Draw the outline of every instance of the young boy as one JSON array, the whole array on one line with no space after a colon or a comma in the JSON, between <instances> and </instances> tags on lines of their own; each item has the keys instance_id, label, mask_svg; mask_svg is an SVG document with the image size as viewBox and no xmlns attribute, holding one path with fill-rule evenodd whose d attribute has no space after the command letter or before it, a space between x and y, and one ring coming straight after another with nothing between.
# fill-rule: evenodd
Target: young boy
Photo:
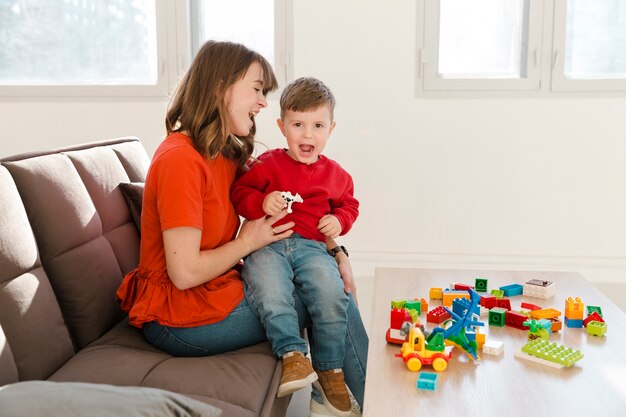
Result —
<instances>
[{"instance_id":1,"label":"young boy","mask_svg":"<svg viewBox=\"0 0 626 417\"><path fill-rule=\"evenodd\" d=\"M326 407L337 416L350 416L351 405L342 370L345 350L347 296L332 251L327 251L326 241L348 232L358 215L358 202L353 195L352 177L335 162L321 154L335 125L333 114L335 102L332 92L319 80L312 78L300 78L285 88L280 98L281 116L277 121L282 134L286 137L288 148L266 151L233 186L231 196L237 213L248 219L275 215L287 208L287 201L294 195L302 198L289 203L289 214L274 226L295 221L294 232L289 238L271 244L249 255L245 260L242 275L245 282L246 299L259 315L275 354L283 359L283 372L277 396L287 395L316 381ZM294 286L301 287L308 296L302 299L312 319L311 348L313 367L306 357L307 342L300 336L294 298Z\"/></svg>"}]
</instances>

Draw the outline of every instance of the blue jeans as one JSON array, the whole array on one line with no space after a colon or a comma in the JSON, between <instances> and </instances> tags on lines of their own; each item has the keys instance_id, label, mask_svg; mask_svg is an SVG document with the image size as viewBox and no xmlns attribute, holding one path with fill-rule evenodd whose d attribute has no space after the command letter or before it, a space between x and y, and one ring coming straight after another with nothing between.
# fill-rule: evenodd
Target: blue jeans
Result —
<instances>
[{"instance_id":1,"label":"blue jeans","mask_svg":"<svg viewBox=\"0 0 626 417\"><path fill-rule=\"evenodd\" d=\"M255 344L266 340L265 331L258 317L244 299L224 320L213 324L188 328L180 328L164 326L154 322L145 323L143 327L143 335L148 342L159 349L175 356L206 356L234 350ZM348 323L345 339L344 373L346 382L359 404L363 406L368 344L368 338L358 309L351 294L348 301L347 316ZM311 326L311 319L296 288L295 307L298 314L299 328L303 329ZM323 403L319 393L314 387L312 397L319 403ZM315 351L316 339L310 338L311 350Z\"/></svg>"},{"instance_id":2,"label":"blue jeans","mask_svg":"<svg viewBox=\"0 0 626 417\"><path fill-rule=\"evenodd\" d=\"M308 349L307 342L301 337L294 295L297 287L300 299L305 305L312 320L312 328L309 336L315 340L315 349L310 349L314 368L324 371L337 368L343 368L343 359L345 355L345 338L347 323L346 313L348 298L344 291L336 260L326 252L326 244L313 240L307 239L295 234L288 238L268 245L252 253L245 259L242 275L245 285L245 294L249 304L258 315L265 329L274 354L279 357L291 351L299 351L306 354Z\"/></svg>"}]
</instances>

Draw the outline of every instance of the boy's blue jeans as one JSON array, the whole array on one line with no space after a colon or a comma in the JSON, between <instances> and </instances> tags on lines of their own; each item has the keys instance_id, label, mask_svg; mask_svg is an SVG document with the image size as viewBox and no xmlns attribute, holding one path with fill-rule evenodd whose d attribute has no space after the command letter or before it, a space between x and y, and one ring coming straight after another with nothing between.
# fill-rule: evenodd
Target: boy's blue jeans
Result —
<instances>
[{"instance_id":1,"label":"boy's blue jeans","mask_svg":"<svg viewBox=\"0 0 626 417\"><path fill-rule=\"evenodd\" d=\"M238 306L223 320L213 324L184 328L164 326L156 322L145 323L143 327L143 334L146 340L155 347L172 355L185 357L194 356L208 356L238 349L265 341L266 339L265 331L258 318L244 298ZM352 296L349 296L347 313L348 323L347 331L344 336L345 344L344 371L346 383L360 405L363 406L363 402L367 362L368 338L357 306ZM300 329L311 327L311 319L296 289L295 303ZM323 403L320 393L313 387L312 396L319 404ZM316 342L315 338L310 338L311 351L315 351Z\"/></svg>"},{"instance_id":2,"label":"boy's blue jeans","mask_svg":"<svg viewBox=\"0 0 626 417\"><path fill-rule=\"evenodd\" d=\"M265 330L274 354L279 357L290 351L298 351L307 354L307 343L301 336L295 304L295 292L297 287L299 298L304 304L312 320L312 330L310 337L317 342L311 349L313 366L320 370L343 368L343 361L345 354L345 338L347 323L347 313L348 297L344 291L336 260L327 253L326 244L294 234L288 238L268 245L250 254L245 260L242 275L245 286L245 294L249 304L258 315Z\"/></svg>"}]
</instances>

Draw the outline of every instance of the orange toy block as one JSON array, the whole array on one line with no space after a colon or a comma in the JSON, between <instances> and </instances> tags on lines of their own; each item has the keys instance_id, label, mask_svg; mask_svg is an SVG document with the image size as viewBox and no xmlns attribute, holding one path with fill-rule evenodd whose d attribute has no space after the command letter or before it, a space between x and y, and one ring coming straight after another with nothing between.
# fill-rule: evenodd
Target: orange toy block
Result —
<instances>
[{"instance_id":1,"label":"orange toy block","mask_svg":"<svg viewBox=\"0 0 626 417\"><path fill-rule=\"evenodd\" d=\"M443 292L443 298L442 305L447 307L451 307L452 305L453 300L459 298L463 298L470 299L470 295L469 292L465 291L447 291Z\"/></svg>"},{"instance_id":2,"label":"orange toy block","mask_svg":"<svg viewBox=\"0 0 626 417\"><path fill-rule=\"evenodd\" d=\"M582 320L584 315L584 303L577 296L575 299L572 297L567 297L565 304L565 311L564 313L566 318L573 320Z\"/></svg>"},{"instance_id":3,"label":"orange toy block","mask_svg":"<svg viewBox=\"0 0 626 417\"><path fill-rule=\"evenodd\" d=\"M551 309L546 309L536 310L530 311L530 313L531 317L537 320L542 319L549 319L556 318L560 317L561 313L560 311L553 309L549 308Z\"/></svg>"}]
</instances>

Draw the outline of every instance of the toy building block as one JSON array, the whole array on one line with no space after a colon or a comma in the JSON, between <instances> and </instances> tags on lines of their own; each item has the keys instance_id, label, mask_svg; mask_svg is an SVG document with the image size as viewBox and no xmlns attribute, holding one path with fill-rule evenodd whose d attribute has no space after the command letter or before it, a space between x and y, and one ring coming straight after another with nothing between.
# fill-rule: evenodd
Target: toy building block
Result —
<instances>
[{"instance_id":1,"label":"toy building block","mask_svg":"<svg viewBox=\"0 0 626 417\"><path fill-rule=\"evenodd\" d=\"M395 309L400 309L405 307L405 300L392 300L391 303L391 307L392 309L397 308Z\"/></svg>"},{"instance_id":2,"label":"toy building block","mask_svg":"<svg viewBox=\"0 0 626 417\"><path fill-rule=\"evenodd\" d=\"M510 300L507 298L496 298L496 307L503 308L507 310L510 310L511 308Z\"/></svg>"},{"instance_id":3,"label":"toy building block","mask_svg":"<svg viewBox=\"0 0 626 417\"><path fill-rule=\"evenodd\" d=\"M530 312L531 317L538 320L544 318L549 319L553 318L557 318L561 316L561 312L557 310L553 309L543 309L541 310L534 310Z\"/></svg>"},{"instance_id":4,"label":"toy building block","mask_svg":"<svg viewBox=\"0 0 626 417\"><path fill-rule=\"evenodd\" d=\"M437 300L441 300L442 298L442 288L432 287L434 288L430 288L429 293L429 297L432 301L432 299Z\"/></svg>"},{"instance_id":5,"label":"toy building block","mask_svg":"<svg viewBox=\"0 0 626 417\"><path fill-rule=\"evenodd\" d=\"M594 321L604 322L603 318L595 311L591 313L593 314L588 315L586 319L583 320L583 323L584 327L587 327L589 322Z\"/></svg>"},{"instance_id":6,"label":"toy building block","mask_svg":"<svg viewBox=\"0 0 626 417\"><path fill-rule=\"evenodd\" d=\"M428 312L428 303L426 299L425 298L421 298L420 303L421 301L421 312L425 313Z\"/></svg>"},{"instance_id":7,"label":"toy building block","mask_svg":"<svg viewBox=\"0 0 626 417\"><path fill-rule=\"evenodd\" d=\"M427 322L439 324L448 319L452 317L451 316L442 306L438 306L427 313Z\"/></svg>"},{"instance_id":8,"label":"toy building block","mask_svg":"<svg viewBox=\"0 0 626 417\"><path fill-rule=\"evenodd\" d=\"M417 380L417 388L419 389L433 391L436 389L436 383L438 376L436 373L426 372L422 371Z\"/></svg>"},{"instance_id":9,"label":"toy building block","mask_svg":"<svg viewBox=\"0 0 626 417\"><path fill-rule=\"evenodd\" d=\"M479 305L480 311L479 315L481 318L484 317L488 317L489 309L481 305Z\"/></svg>"},{"instance_id":10,"label":"toy building block","mask_svg":"<svg viewBox=\"0 0 626 417\"><path fill-rule=\"evenodd\" d=\"M602 311L600 307L598 306L592 306L588 305L587 308L587 314L590 315L594 312L597 312L600 317L602 317Z\"/></svg>"},{"instance_id":11,"label":"toy building block","mask_svg":"<svg viewBox=\"0 0 626 417\"><path fill-rule=\"evenodd\" d=\"M604 322L594 321L590 321L587 326L587 333L594 336L603 337L607 330L607 324Z\"/></svg>"},{"instance_id":12,"label":"toy building block","mask_svg":"<svg viewBox=\"0 0 626 417\"><path fill-rule=\"evenodd\" d=\"M581 319L571 319L567 317L565 317L564 320L564 324L569 328L583 328L583 320Z\"/></svg>"},{"instance_id":13,"label":"toy building block","mask_svg":"<svg viewBox=\"0 0 626 417\"><path fill-rule=\"evenodd\" d=\"M531 303L523 302L521 304L521 308L523 309L527 309L533 311L542 309L543 308L539 306Z\"/></svg>"},{"instance_id":14,"label":"toy building block","mask_svg":"<svg viewBox=\"0 0 626 417\"><path fill-rule=\"evenodd\" d=\"M489 339L484 344L482 348L483 355L484 354L492 355L494 356L498 356L502 354L503 352L503 342Z\"/></svg>"},{"instance_id":15,"label":"toy building block","mask_svg":"<svg viewBox=\"0 0 626 417\"><path fill-rule=\"evenodd\" d=\"M546 299L554 296L556 286L554 282L542 280L533 279L526 282L523 287L523 295L531 297Z\"/></svg>"},{"instance_id":16,"label":"toy building block","mask_svg":"<svg viewBox=\"0 0 626 417\"><path fill-rule=\"evenodd\" d=\"M486 335L485 331L481 328L476 328L475 335L475 339L477 346L478 349L482 349L485 343L486 339Z\"/></svg>"},{"instance_id":17,"label":"toy building block","mask_svg":"<svg viewBox=\"0 0 626 417\"><path fill-rule=\"evenodd\" d=\"M474 289L474 287L468 284L459 283L455 283L453 289L459 291L469 291L469 289Z\"/></svg>"},{"instance_id":18,"label":"toy building block","mask_svg":"<svg viewBox=\"0 0 626 417\"><path fill-rule=\"evenodd\" d=\"M490 326L491 325L501 327L505 326L506 318L505 319L507 310L497 307L493 307L489 312L489 317L488 321Z\"/></svg>"},{"instance_id":19,"label":"toy building block","mask_svg":"<svg viewBox=\"0 0 626 417\"><path fill-rule=\"evenodd\" d=\"M407 300L404 307L409 310L414 310L416 311L418 316L420 315L421 311L421 302L417 300Z\"/></svg>"},{"instance_id":20,"label":"toy building block","mask_svg":"<svg viewBox=\"0 0 626 417\"><path fill-rule=\"evenodd\" d=\"M485 308L490 309L494 307L496 307L496 297L492 295L482 295L480 301L480 305L484 306Z\"/></svg>"},{"instance_id":21,"label":"toy building block","mask_svg":"<svg viewBox=\"0 0 626 417\"><path fill-rule=\"evenodd\" d=\"M527 330L523 323L528 320L526 316L517 312L511 310L507 310L505 314L505 325L516 328L522 330Z\"/></svg>"},{"instance_id":22,"label":"toy building block","mask_svg":"<svg viewBox=\"0 0 626 417\"><path fill-rule=\"evenodd\" d=\"M448 307L452 306L452 303L454 299L461 298L465 298L469 299L471 297L470 296L469 292L465 291L455 291L449 290L451 291L443 291L443 294L442 305Z\"/></svg>"},{"instance_id":23,"label":"toy building block","mask_svg":"<svg viewBox=\"0 0 626 417\"><path fill-rule=\"evenodd\" d=\"M397 308L393 308L390 313L390 327L386 333L386 341L389 343L398 344L402 344L406 339L406 333L402 329L402 325L407 322L410 323L414 323L415 321L409 310L403 308L399 309Z\"/></svg>"},{"instance_id":24,"label":"toy building block","mask_svg":"<svg viewBox=\"0 0 626 417\"><path fill-rule=\"evenodd\" d=\"M464 298L455 298L452 304L453 312L461 316L467 315L467 311L471 306L471 300ZM479 315L480 311L477 305L473 310L468 313L473 314Z\"/></svg>"},{"instance_id":25,"label":"toy building block","mask_svg":"<svg viewBox=\"0 0 626 417\"><path fill-rule=\"evenodd\" d=\"M475 283L475 290L478 292L487 292L488 284L488 280L486 279L480 278L476 278Z\"/></svg>"},{"instance_id":26,"label":"toy building block","mask_svg":"<svg viewBox=\"0 0 626 417\"><path fill-rule=\"evenodd\" d=\"M515 352L514 356L527 360L558 368L569 367L584 357L581 351L570 348L564 345L559 345L540 339L535 339L523 346L521 352Z\"/></svg>"},{"instance_id":27,"label":"toy building block","mask_svg":"<svg viewBox=\"0 0 626 417\"><path fill-rule=\"evenodd\" d=\"M513 296L522 295L523 291L523 286L519 284L511 284L509 285L501 286L499 289L503 291L505 297L509 297Z\"/></svg>"},{"instance_id":28,"label":"toy building block","mask_svg":"<svg viewBox=\"0 0 626 417\"><path fill-rule=\"evenodd\" d=\"M555 333L559 332L562 328L562 322L557 318L548 318L547 321L548 319L551 323L551 327L550 329L552 333Z\"/></svg>"},{"instance_id":29,"label":"toy building block","mask_svg":"<svg viewBox=\"0 0 626 417\"><path fill-rule=\"evenodd\" d=\"M504 295L504 291L502 290L498 290L494 289L492 290L491 290L490 294L494 296L499 299L500 297L501 299Z\"/></svg>"},{"instance_id":30,"label":"toy building block","mask_svg":"<svg viewBox=\"0 0 626 417\"><path fill-rule=\"evenodd\" d=\"M577 320L582 320L584 312L584 303L577 296L575 299L572 297L568 297L565 302L565 309L564 313L565 317L570 319Z\"/></svg>"}]
</instances>

